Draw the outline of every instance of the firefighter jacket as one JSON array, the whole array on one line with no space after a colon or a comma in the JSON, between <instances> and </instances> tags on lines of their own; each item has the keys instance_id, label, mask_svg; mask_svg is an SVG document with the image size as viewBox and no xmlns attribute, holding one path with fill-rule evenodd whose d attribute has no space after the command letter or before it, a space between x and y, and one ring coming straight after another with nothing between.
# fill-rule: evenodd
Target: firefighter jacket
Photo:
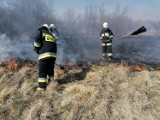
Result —
<instances>
[{"instance_id":1,"label":"firefighter jacket","mask_svg":"<svg viewBox=\"0 0 160 120\"><path fill-rule=\"evenodd\" d=\"M108 29L105 30L105 29L102 30L100 34L100 38L102 42L107 42L108 40L112 40L114 35L113 35L112 31L108 28Z\"/></svg>"},{"instance_id":2,"label":"firefighter jacket","mask_svg":"<svg viewBox=\"0 0 160 120\"><path fill-rule=\"evenodd\" d=\"M38 60L46 59L51 58L56 58L57 48L56 42L56 38L55 35L50 32L49 31L46 27L41 27L40 29L39 27L37 34L35 38L34 45L36 51L39 55Z\"/></svg>"}]
</instances>

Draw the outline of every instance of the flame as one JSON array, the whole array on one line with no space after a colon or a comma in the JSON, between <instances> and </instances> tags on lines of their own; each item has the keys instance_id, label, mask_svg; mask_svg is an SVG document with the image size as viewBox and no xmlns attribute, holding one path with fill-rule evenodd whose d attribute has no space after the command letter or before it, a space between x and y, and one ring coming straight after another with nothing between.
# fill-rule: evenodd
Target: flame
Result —
<instances>
[{"instance_id":1,"label":"flame","mask_svg":"<svg viewBox=\"0 0 160 120\"><path fill-rule=\"evenodd\" d=\"M17 71L19 69L20 65L17 59L18 58L11 58L8 62L7 66L6 67L6 71Z\"/></svg>"},{"instance_id":2,"label":"flame","mask_svg":"<svg viewBox=\"0 0 160 120\"><path fill-rule=\"evenodd\" d=\"M35 63L32 61L26 60L24 61L20 60L22 61L18 60L18 58L11 58L6 62L0 61L0 71L7 71L5 72L12 71L18 71L21 67L25 66L29 68L31 68L35 66Z\"/></svg>"},{"instance_id":3,"label":"flame","mask_svg":"<svg viewBox=\"0 0 160 120\"><path fill-rule=\"evenodd\" d=\"M12 58L10 59L6 62L0 61L0 71L17 71L21 68L25 66L25 67L32 68L36 65L35 62L28 60L23 61L23 60L20 61L16 58ZM88 67L88 64L84 63L86 62L81 61L75 66L71 61L67 60L63 62L65 64L59 66L63 67L61 68L63 69L73 69L71 68L76 67L76 69L86 67ZM137 71L147 71L145 70L149 71L150 70L149 66L148 68L144 66L138 65L129 65L128 62L124 62L122 65L130 70ZM160 70L160 66L159 66L155 68L157 69L155 70Z\"/></svg>"},{"instance_id":4,"label":"flame","mask_svg":"<svg viewBox=\"0 0 160 120\"><path fill-rule=\"evenodd\" d=\"M137 71L144 71L149 69L143 66L135 65L131 66L130 65L129 69Z\"/></svg>"},{"instance_id":5,"label":"flame","mask_svg":"<svg viewBox=\"0 0 160 120\"><path fill-rule=\"evenodd\" d=\"M148 68L143 66L137 65L128 65L128 63L124 63L123 66L126 67L131 70L136 71L144 71L148 70Z\"/></svg>"}]
</instances>

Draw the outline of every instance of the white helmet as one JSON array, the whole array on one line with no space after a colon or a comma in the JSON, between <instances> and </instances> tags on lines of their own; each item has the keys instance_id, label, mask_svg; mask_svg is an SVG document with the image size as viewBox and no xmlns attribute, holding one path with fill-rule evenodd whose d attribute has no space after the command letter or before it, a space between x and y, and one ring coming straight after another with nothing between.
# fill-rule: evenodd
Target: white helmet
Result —
<instances>
[{"instance_id":1,"label":"white helmet","mask_svg":"<svg viewBox=\"0 0 160 120\"><path fill-rule=\"evenodd\" d=\"M43 24L43 28L44 27L48 28L48 25L47 24Z\"/></svg>"},{"instance_id":2,"label":"white helmet","mask_svg":"<svg viewBox=\"0 0 160 120\"><path fill-rule=\"evenodd\" d=\"M50 24L49 29L52 33L56 27L54 24Z\"/></svg>"},{"instance_id":3,"label":"white helmet","mask_svg":"<svg viewBox=\"0 0 160 120\"><path fill-rule=\"evenodd\" d=\"M53 28L53 29L57 27L53 24L50 24L49 28Z\"/></svg>"},{"instance_id":4,"label":"white helmet","mask_svg":"<svg viewBox=\"0 0 160 120\"><path fill-rule=\"evenodd\" d=\"M103 23L103 28L107 29L108 27L108 23L106 22Z\"/></svg>"}]
</instances>

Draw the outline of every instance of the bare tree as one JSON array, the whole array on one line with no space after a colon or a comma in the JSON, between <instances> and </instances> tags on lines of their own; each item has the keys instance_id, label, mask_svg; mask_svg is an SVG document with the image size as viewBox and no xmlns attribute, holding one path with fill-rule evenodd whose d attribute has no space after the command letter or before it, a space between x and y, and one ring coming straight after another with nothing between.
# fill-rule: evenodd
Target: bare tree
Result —
<instances>
[{"instance_id":1,"label":"bare tree","mask_svg":"<svg viewBox=\"0 0 160 120\"><path fill-rule=\"evenodd\" d=\"M128 16L128 8L126 7L122 8L118 3L115 9L115 11L111 17L109 21L110 25L111 23L111 27L113 30L115 35L117 36L121 36L127 34L130 30L131 29L132 19L131 20Z\"/></svg>"},{"instance_id":2,"label":"bare tree","mask_svg":"<svg viewBox=\"0 0 160 120\"><path fill-rule=\"evenodd\" d=\"M63 21L64 19L63 26L65 31L64 32L71 36L74 36L76 31L77 31L77 16L73 9L71 8L69 8L69 10L68 8L64 14L64 16Z\"/></svg>"},{"instance_id":3,"label":"bare tree","mask_svg":"<svg viewBox=\"0 0 160 120\"><path fill-rule=\"evenodd\" d=\"M87 6L85 7L84 20L84 24L86 31L87 34L92 34L98 31L97 30L96 28L98 27L98 22L97 24L98 20L98 10L96 5L89 5L91 6Z\"/></svg>"},{"instance_id":4,"label":"bare tree","mask_svg":"<svg viewBox=\"0 0 160 120\"><path fill-rule=\"evenodd\" d=\"M22 34L26 34L30 36L34 33L39 26L45 23L51 23L49 22L53 21L53 17L51 15L51 8L53 8L53 6L50 2L50 6L49 4L47 4L46 0L33 0L35 1L27 0L11 0L7 3L6 3L5 7L1 8L3 12L0 12L0 16L2 16L1 20L0 20L2 24L8 25L3 28L5 33L13 36L19 36ZM11 32L15 33L13 34L9 33ZM54 12L53 10L52 12Z\"/></svg>"},{"instance_id":5,"label":"bare tree","mask_svg":"<svg viewBox=\"0 0 160 120\"><path fill-rule=\"evenodd\" d=\"M102 4L98 6L99 18L99 23L102 23L108 20L109 19L109 15L107 15L106 10L106 6L103 4Z\"/></svg>"}]
</instances>

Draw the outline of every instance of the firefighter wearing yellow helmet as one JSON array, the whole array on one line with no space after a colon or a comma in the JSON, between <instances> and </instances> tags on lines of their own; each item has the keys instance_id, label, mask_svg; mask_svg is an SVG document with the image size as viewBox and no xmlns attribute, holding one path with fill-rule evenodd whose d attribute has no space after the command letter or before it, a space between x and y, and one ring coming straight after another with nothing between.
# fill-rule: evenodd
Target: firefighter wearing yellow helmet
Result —
<instances>
[{"instance_id":1,"label":"firefighter wearing yellow helmet","mask_svg":"<svg viewBox=\"0 0 160 120\"><path fill-rule=\"evenodd\" d=\"M39 28L37 33L35 37L34 44L34 50L35 50L38 55L39 53L38 61L39 59L39 73L38 86L37 90L45 90L47 86L47 82L51 80L52 77L53 79L54 73L54 66L56 58L57 49L56 40L55 36L51 33L47 24L44 24L43 26Z\"/></svg>"},{"instance_id":2,"label":"firefighter wearing yellow helmet","mask_svg":"<svg viewBox=\"0 0 160 120\"><path fill-rule=\"evenodd\" d=\"M104 22L102 28L103 26L103 28L100 34L100 38L102 42L102 47L103 55L103 59L106 60L111 61L112 59L112 40L114 36L112 31L109 29L108 24L107 22Z\"/></svg>"}]
</instances>

